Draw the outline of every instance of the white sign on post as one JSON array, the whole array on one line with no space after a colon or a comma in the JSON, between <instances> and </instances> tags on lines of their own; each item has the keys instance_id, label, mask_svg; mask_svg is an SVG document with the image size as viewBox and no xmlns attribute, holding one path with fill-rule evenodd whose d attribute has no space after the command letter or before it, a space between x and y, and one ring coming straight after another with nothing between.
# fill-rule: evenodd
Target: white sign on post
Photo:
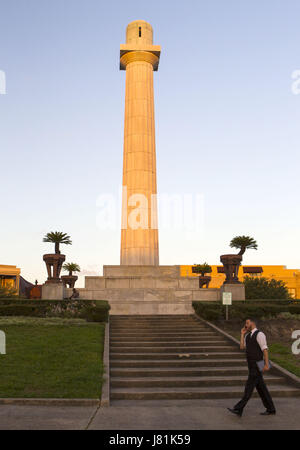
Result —
<instances>
[{"instance_id":1,"label":"white sign on post","mask_svg":"<svg viewBox=\"0 0 300 450\"><path fill-rule=\"evenodd\" d=\"M0 354L6 354L6 336L4 332L5 331L0 330Z\"/></svg>"},{"instance_id":2,"label":"white sign on post","mask_svg":"<svg viewBox=\"0 0 300 450\"><path fill-rule=\"evenodd\" d=\"M230 292L223 292L222 297L222 302L226 307L226 321L228 321L228 305L232 305L232 293Z\"/></svg>"},{"instance_id":3,"label":"white sign on post","mask_svg":"<svg viewBox=\"0 0 300 450\"><path fill-rule=\"evenodd\" d=\"M223 292L222 297L223 306L224 305L232 305L232 293L230 292Z\"/></svg>"}]
</instances>

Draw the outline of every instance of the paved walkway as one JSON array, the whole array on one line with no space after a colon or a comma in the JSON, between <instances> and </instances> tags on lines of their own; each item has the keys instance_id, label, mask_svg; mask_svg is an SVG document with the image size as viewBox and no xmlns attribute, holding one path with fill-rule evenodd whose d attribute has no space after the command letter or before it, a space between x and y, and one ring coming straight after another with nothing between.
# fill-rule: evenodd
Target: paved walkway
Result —
<instances>
[{"instance_id":1,"label":"paved walkway","mask_svg":"<svg viewBox=\"0 0 300 450\"><path fill-rule=\"evenodd\" d=\"M140 406L127 405L117 406L112 406L108 408L84 407L24 406L0 405L0 430L6 429L13 430L17 429L36 430L44 429L57 430L82 429L103 430L141 430L146 429L163 430L245 430L250 429L255 430L273 429L300 430L300 398L280 398L275 400L278 412L277 416L261 417L258 413L264 410L259 399L251 399L242 418L233 416L225 408L234 404L234 400L208 400L184 401L178 406L174 406L173 402L165 403L161 406L154 402L145 402Z\"/></svg>"}]
</instances>

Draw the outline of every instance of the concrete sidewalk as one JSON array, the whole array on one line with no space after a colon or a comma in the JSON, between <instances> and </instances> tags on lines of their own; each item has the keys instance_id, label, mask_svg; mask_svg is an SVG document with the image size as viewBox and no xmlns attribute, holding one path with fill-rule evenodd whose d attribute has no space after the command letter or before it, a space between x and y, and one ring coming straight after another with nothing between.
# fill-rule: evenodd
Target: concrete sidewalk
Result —
<instances>
[{"instance_id":1,"label":"concrete sidewalk","mask_svg":"<svg viewBox=\"0 0 300 450\"><path fill-rule=\"evenodd\" d=\"M182 401L178 407L174 402L148 402L142 402L140 406L125 403L121 406L112 406L108 408L84 407L26 406L18 406L6 405L0 406L0 429L51 430L82 430L86 429L97 430L178 430L274 430L300 430L300 402L299 398L274 398L278 412L276 416L263 417L259 415L264 409L259 399L251 399L242 418L234 416L226 410L227 406L232 407L236 400L206 400Z\"/></svg>"}]
</instances>

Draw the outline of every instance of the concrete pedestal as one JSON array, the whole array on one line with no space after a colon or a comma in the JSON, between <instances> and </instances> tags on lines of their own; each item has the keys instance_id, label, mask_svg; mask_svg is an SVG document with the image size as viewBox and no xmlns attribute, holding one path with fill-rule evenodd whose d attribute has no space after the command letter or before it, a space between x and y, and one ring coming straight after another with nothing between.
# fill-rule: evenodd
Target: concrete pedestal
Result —
<instances>
[{"instance_id":1,"label":"concrete pedestal","mask_svg":"<svg viewBox=\"0 0 300 450\"><path fill-rule=\"evenodd\" d=\"M144 266L123 265L119 266L103 266L104 276L85 277L85 289L78 288L80 299L97 300L108 300L111 307L110 314L122 315L188 314L194 314L192 301L201 301L210 302L221 301L221 289L211 288L199 288L199 282L198 277L180 277L180 266ZM244 285L226 285L225 289L233 293L233 300L244 300ZM73 289L65 289L66 298L71 295Z\"/></svg>"},{"instance_id":2,"label":"concrete pedestal","mask_svg":"<svg viewBox=\"0 0 300 450\"><path fill-rule=\"evenodd\" d=\"M42 286L42 299L49 300L63 300L64 298L64 287L62 283L47 283Z\"/></svg>"},{"instance_id":3,"label":"concrete pedestal","mask_svg":"<svg viewBox=\"0 0 300 450\"><path fill-rule=\"evenodd\" d=\"M236 283L238 284L224 284L222 285L220 290L221 292L221 298L223 292L231 292L232 294L232 301L241 301L245 300L245 288L244 284L240 284Z\"/></svg>"}]
</instances>

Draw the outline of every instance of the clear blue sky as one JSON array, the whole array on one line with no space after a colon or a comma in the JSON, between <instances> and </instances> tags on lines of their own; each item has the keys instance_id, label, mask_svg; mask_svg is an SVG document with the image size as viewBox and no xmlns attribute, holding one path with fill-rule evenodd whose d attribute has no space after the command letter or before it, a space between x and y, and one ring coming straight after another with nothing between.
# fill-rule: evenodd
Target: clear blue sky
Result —
<instances>
[{"instance_id":1,"label":"clear blue sky","mask_svg":"<svg viewBox=\"0 0 300 450\"><path fill-rule=\"evenodd\" d=\"M154 43L162 46L160 69L154 74L157 144L158 190L161 194L204 194L204 230L187 233L182 230L160 230L160 264L191 264L198 262L218 263L220 254L228 252L230 239L237 234L249 234L258 240L259 250L246 253L244 261L249 264L285 264L291 268L300 268L299 200L300 97L291 93L291 73L300 67L300 2L296 0L184 0L120 1L80 0L0 0L0 69L6 72L7 94L0 96L1 207L0 236L0 264L18 264L27 280L44 282L46 274L41 254L52 251L52 245L42 243L43 234L54 229L69 232L74 246L62 247L68 260L78 262L86 272L102 272L102 264L119 264L120 229L102 231L97 226L97 200L102 193L118 194L121 183L123 135L125 73L119 71L119 45L124 42L127 23L141 18L151 23L154 29Z\"/></svg>"}]
</instances>

